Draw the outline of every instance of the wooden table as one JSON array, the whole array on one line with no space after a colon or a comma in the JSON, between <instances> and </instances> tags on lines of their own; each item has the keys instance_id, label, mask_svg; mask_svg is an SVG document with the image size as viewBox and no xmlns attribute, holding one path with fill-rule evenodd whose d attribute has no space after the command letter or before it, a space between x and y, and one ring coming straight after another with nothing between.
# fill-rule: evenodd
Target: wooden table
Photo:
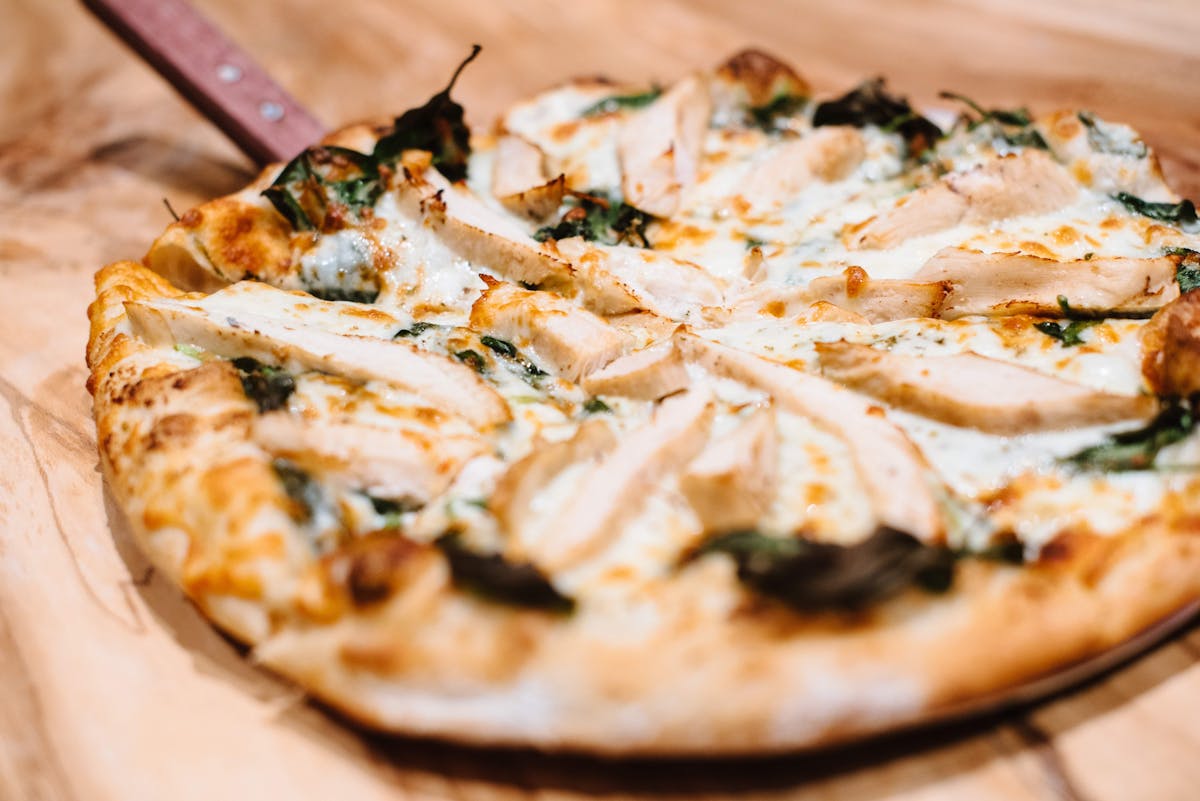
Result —
<instances>
[{"instance_id":1,"label":"wooden table","mask_svg":"<svg viewBox=\"0 0 1200 801\"><path fill-rule=\"evenodd\" d=\"M833 754L734 764L610 764L525 754L476 752L359 735L252 665L147 567L99 477L83 360L91 273L106 261L138 256L169 219L164 197L178 209L237 188L250 177L250 164L70 0L0 0L0 555L0 798L92 801L194 799L562 798L679 796L850 799L1195 799L1200 795L1200 630L1192 630L1096 683L1033 708ZM842 90L868 74L885 73L917 102L930 102L939 88L956 88L989 104L1078 105L1136 124L1158 150L1177 189L1200 195L1200 14L1195 0L1136 4L1112 0L910 0L903 2L752 3L614 0L520 2L342 0L203 0L201 6L329 124L401 109L427 98L477 40L485 55L462 79L458 93L476 127L486 125L499 108L561 75L584 73L668 80L752 42L790 58L822 91Z\"/></svg>"}]
</instances>

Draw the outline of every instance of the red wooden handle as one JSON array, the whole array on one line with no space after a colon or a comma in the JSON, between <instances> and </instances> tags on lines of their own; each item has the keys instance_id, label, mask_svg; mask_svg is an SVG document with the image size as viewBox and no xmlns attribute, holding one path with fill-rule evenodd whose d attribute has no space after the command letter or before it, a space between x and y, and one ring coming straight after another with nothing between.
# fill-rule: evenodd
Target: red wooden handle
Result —
<instances>
[{"instance_id":1,"label":"red wooden handle","mask_svg":"<svg viewBox=\"0 0 1200 801\"><path fill-rule=\"evenodd\" d=\"M255 61L184 0L82 0L87 7L135 51L171 83L177 91L221 129L240 149L259 164L289 159L321 138L325 128L267 75Z\"/></svg>"}]
</instances>

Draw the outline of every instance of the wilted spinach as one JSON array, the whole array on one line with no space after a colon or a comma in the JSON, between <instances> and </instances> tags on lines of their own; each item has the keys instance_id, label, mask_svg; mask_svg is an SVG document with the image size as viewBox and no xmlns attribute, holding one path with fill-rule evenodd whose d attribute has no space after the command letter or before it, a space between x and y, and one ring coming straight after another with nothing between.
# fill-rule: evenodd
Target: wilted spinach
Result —
<instances>
[{"instance_id":1,"label":"wilted spinach","mask_svg":"<svg viewBox=\"0 0 1200 801\"><path fill-rule=\"evenodd\" d=\"M838 125L849 125L860 127L875 125L886 131L897 132L903 137L908 147L909 155L915 157L933 145L942 135L942 130L926 118L916 113L905 99L891 96L885 90L885 82L881 77L864 82L842 97L818 104L813 117L813 126Z\"/></svg>"},{"instance_id":2,"label":"wilted spinach","mask_svg":"<svg viewBox=\"0 0 1200 801\"><path fill-rule=\"evenodd\" d=\"M1164 400L1164 406L1157 416L1143 428L1111 435L1106 442L1086 448L1061 460L1079 469L1089 471L1127 471L1151 469L1159 452L1164 448L1187 437L1196 428L1197 418L1191 401L1175 398Z\"/></svg>"},{"instance_id":3,"label":"wilted spinach","mask_svg":"<svg viewBox=\"0 0 1200 801\"><path fill-rule=\"evenodd\" d=\"M1127 192L1118 192L1112 197L1120 202L1130 211L1163 222L1170 224L1190 232L1200 227L1195 206L1192 200L1184 199L1178 203L1154 202L1149 202Z\"/></svg>"},{"instance_id":4,"label":"wilted spinach","mask_svg":"<svg viewBox=\"0 0 1200 801\"><path fill-rule=\"evenodd\" d=\"M434 543L447 558L453 582L457 585L487 599L508 604L560 613L568 613L574 610L575 601L557 590L545 575L533 564L526 562L510 562L498 553L481 553L470 548L458 532L450 532L439 537Z\"/></svg>"},{"instance_id":5,"label":"wilted spinach","mask_svg":"<svg viewBox=\"0 0 1200 801\"><path fill-rule=\"evenodd\" d=\"M879 527L867 540L846 546L815 542L795 537L774 537L751 531L728 533L711 538L687 558L692 559L713 553L724 553L735 561L739 580L754 591L804 611L835 610L857 610L886 599L911 586L918 586L932 592L943 592L953 581L955 554L947 548L926 545L910 535L889 527Z\"/></svg>"},{"instance_id":6,"label":"wilted spinach","mask_svg":"<svg viewBox=\"0 0 1200 801\"><path fill-rule=\"evenodd\" d=\"M637 109L649 105L660 97L662 93L662 89L658 87L652 87L648 90L641 92L609 96L587 107L581 112L580 117L590 117L615 112L622 109Z\"/></svg>"},{"instance_id":7,"label":"wilted spinach","mask_svg":"<svg viewBox=\"0 0 1200 801\"><path fill-rule=\"evenodd\" d=\"M598 192L574 193L565 201L569 208L558 223L541 228L535 232L534 237L539 242L569 238L579 236L587 240L612 245L623 243L646 248L650 247L645 232L651 218L647 214L621 200L611 198L604 192Z\"/></svg>"},{"instance_id":8,"label":"wilted spinach","mask_svg":"<svg viewBox=\"0 0 1200 801\"><path fill-rule=\"evenodd\" d=\"M295 382L293 376L284 369L264 364L250 357L242 357L232 360L232 364L237 369L245 395L256 403L260 412L268 412L284 407L288 399L295 390Z\"/></svg>"}]
</instances>

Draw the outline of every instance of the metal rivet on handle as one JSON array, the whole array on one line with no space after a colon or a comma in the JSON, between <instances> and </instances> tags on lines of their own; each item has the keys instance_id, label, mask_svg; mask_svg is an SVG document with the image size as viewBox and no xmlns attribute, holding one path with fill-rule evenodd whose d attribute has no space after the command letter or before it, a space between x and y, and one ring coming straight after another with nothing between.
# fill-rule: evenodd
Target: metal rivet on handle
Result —
<instances>
[{"instance_id":1,"label":"metal rivet on handle","mask_svg":"<svg viewBox=\"0 0 1200 801\"><path fill-rule=\"evenodd\" d=\"M280 120L284 117L284 110L283 106L272 101L264 101L259 106L260 115L265 119L271 122L276 122Z\"/></svg>"},{"instance_id":2,"label":"metal rivet on handle","mask_svg":"<svg viewBox=\"0 0 1200 801\"><path fill-rule=\"evenodd\" d=\"M241 79L242 75L242 70L234 64L223 63L218 66L216 72L218 79L225 83L234 83Z\"/></svg>"}]
</instances>

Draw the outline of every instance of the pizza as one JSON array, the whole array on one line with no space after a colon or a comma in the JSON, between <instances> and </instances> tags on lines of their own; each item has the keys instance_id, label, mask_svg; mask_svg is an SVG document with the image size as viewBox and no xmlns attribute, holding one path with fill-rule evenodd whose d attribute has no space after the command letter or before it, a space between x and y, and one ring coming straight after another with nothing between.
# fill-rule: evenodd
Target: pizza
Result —
<instances>
[{"instance_id":1,"label":"pizza","mask_svg":"<svg viewBox=\"0 0 1200 801\"><path fill-rule=\"evenodd\" d=\"M1150 149L1132 129L1087 112L989 109L954 93L925 116L875 78L841 95L819 96L789 65L755 50L662 87L574 79L511 107L487 134L472 136L449 87L391 121L348 126L234 194L191 208L166 229L141 262L116 262L97 273L88 358L102 466L148 558L218 626L251 647L250 657L370 728L462 742L629 755L758 754L843 742L967 709L1117 645L1200 599L1200 438L1196 431L1200 368L1200 227L1193 204L1171 192Z\"/></svg>"}]
</instances>

